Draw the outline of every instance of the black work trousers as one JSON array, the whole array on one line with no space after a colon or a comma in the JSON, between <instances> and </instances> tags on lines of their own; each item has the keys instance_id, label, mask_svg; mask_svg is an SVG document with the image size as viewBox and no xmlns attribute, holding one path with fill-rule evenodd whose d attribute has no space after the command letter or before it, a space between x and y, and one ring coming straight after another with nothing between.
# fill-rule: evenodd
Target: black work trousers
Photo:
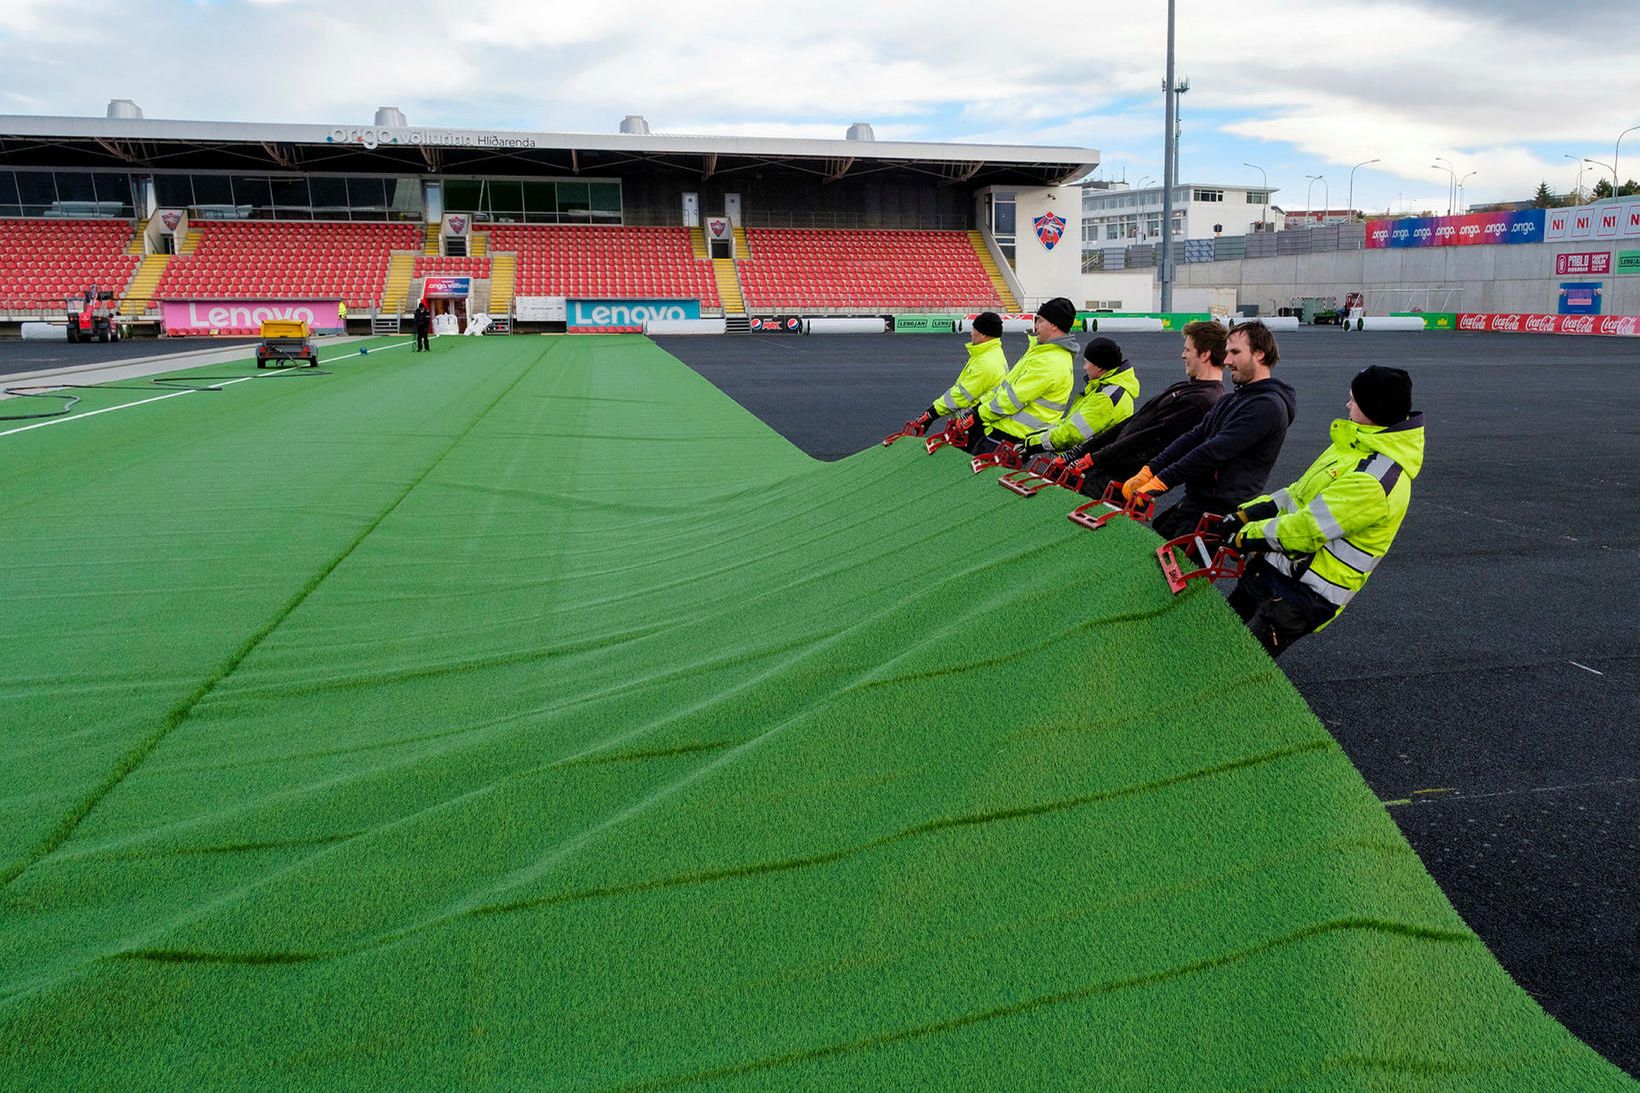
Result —
<instances>
[{"instance_id":1,"label":"black work trousers","mask_svg":"<svg viewBox=\"0 0 1640 1093\"><path fill-rule=\"evenodd\" d=\"M413 351L421 351L430 350L430 331L418 327L415 331L415 345Z\"/></svg>"},{"instance_id":2,"label":"black work trousers","mask_svg":"<svg viewBox=\"0 0 1640 1093\"><path fill-rule=\"evenodd\" d=\"M1332 618L1336 612L1334 606L1310 592L1308 588L1270 567L1260 555L1248 563L1228 601L1272 658L1278 658L1292 643L1309 634Z\"/></svg>"}]
</instances>

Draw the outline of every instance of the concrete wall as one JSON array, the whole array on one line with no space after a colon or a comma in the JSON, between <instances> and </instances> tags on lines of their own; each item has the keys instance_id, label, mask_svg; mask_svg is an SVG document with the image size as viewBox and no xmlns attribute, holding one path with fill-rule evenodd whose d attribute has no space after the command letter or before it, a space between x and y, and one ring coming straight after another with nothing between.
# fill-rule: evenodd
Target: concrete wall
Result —
<instances>
[{"instance_id":1,"label":"concrete wall","mask_svg":"<svg viewBox=\"0 0 1640 1093\"><path fill-rule=\"evenodd\" d=\"M1156 311L1158 298L1154 267L1128 271L1117 271L1082 274L1078 291L1067 295L1080 307L1089 306L1091 301L1121 301L1121 311Z\"/></svg>"},{"instance_id":2,"label":"concrete wall","mask_svg":"<svg viewBox=\"0 0 1640 1093\"><path fill-rule=\"evenodd\" d=\"M1057 296L1065 296L1080 304L1082 288L1080 242L1082 213L1079 186L1016 189L1016 240L1014 269L1024 293L1021 306L1029 310L1042 301ZM1038 240L1032 221L1047 212L1055 213L1067 221L1063 236L1051 251Z\"/></svg>"},{"instance_id":3,"label":"concrete wall","mask_svg":"<svg viewBox=\"0 0 1640 1093\"><path fill-rule=\"evenodd\" d=\"M1640 315L1640 275L1555 275L1556 256L1563 253L1611 252L1614 270L1618 252L1640 249L1640 240L1586 240L1537 244L1341 251L1206 263L1178 263L1175 289L1235 288L1238 305L1257 305L1263 313L1272 313L1298 296L1335 296L1341 304L1348 291L1365 291L1369 315L1403 310L1556 313L1559 309L1559 287L1562 282L1600 282L1605 290L1602 314Z\"/></svg>"}]
</instances>

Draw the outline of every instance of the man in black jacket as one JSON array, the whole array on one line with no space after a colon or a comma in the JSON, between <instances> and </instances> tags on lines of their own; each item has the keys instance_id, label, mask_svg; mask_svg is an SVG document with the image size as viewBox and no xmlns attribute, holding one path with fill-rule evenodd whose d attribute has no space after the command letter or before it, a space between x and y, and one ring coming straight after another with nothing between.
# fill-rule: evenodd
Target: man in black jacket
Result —
<instances>
[{"instance_id":1,"label":"man in black jacket","mask_svg":"<svg viewBox=\"0 0 1640 1093\"><path fill-rule=\"evenodd\" d=\"M1243 501L1259 496L1279 455L1287 428L1296 417L1296 394L1290 386L1272 376L1271 370L1279 358L1276 340L1268 328L1256 320L1236 326L1228 335L1226 358L1236 390L1219 400L1203 421L1164 449L1157 458L1123 483L1123 496L1129 499L1141 492L1159 495L1178 485L1185 486L1185 499L1154 519L1153 528L1169 539L1192 531L1203 512L1228 513Z\"/></svg>"},{"instance_id":2,"label":"man in black jacket","mask_svg":"<svg viewBox=\"0 0 1640 1093\"><path fill-rule=\"evenodd\" d=\"M1083 494L1099 498L1111 481L1122 482L1137 473L1178 437L1198 424L1224 393L1222 370L1225 362L1226 331L1216 320L1193 321L1183 328L1183 352L1187 377L1148 401L1132 418L1107 429L1062 455L1084 477Z\"/></svg>"},{"instance_id":3,"label":"man in black jacket","mask_svg":"<svg viewBox=\"0 0 1640 1093\"><path fill-rule=\"evenodd\" d=\"M430 350L430 343L429 336L432 325L432 314L424 298L419 303L413 314L415 341L413 352L426 350Z\"/></svg>"}]
</instances>

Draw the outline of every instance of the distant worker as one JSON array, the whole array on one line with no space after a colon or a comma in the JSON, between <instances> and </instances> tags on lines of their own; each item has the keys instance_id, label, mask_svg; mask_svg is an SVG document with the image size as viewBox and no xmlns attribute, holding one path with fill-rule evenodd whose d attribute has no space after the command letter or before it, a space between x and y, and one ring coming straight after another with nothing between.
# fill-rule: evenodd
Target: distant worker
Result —
<instances>
[{"instance_id":1,"label":"distant worker","mask_svg":"<svg viewBox=\"0 0 1640 1093\"><path fill-rule=\"evenodd\" d=\"M345 301L338 302L338 313L340 325L340 329L339 333L346 335L347 327L348 310Z\"/></svg>"},{"instance_id":2,"label":"distant worker","mask_svg":"<svg viewBox=\"0 0 1640 1093\"><path fill-rule=\"evenodd\" d=\"M430 334L432 327L432 315L425 298L418 303L413 316L415 343L413 351L418 351L430 350Z\"/></svg>"},{"instance_id":3,"label":"distant worker","mask_svg":"<svg viewBox=\"0 0 1640 1093\"><path fill-rule=\"evenodd\" d=\"M932 403L915 422L925 427L937 418L951 416L973 407L987 394L1001 383L1008 371L1001 338L1003 326L1000 316L994 312L983 312L975 317L971 325L967 362L953 385ZM977 429L971 432L969 447L975 446L983 434Z\"/></svg>"},{"instance_id":4,"label":"distant worker","mask_svg":"<svg viewBox=\"0 0 1640 1093\"><path fill-rule=\"evenodd\" d=\"M1177 438L1197 425L1225 392L1222 372L1225 363L1226 331L1217 321L1192 321L1183 328L1183 350L1186 378L1149 400L1131 418L1062 453L1067 462L1084 477L1083 493L1098 498L1110 482L1123 482L1138 473Z\"/></svg>"},{"instance_id":5,"label":"distant worker","mask_svg":"<svg viewBox=\"0 0 1640 1093\"><path fill-rule=\"evenodd\" d=\"M1161 494L1181 484L1185 489L1184 499L1156 517L1152 527L1168 539L1191 532L1205 512L1226 513L1263 491L1282 446L1287 429L1296 416L1296 394L1290 386L1270 374L1279 357L1276 339L1267 327L1256 320L1237 325L1228 335L1225 359L1235 385L1234 391L1218 401L1199 424L1170 444L1151 462L1122 484L1123 496L1131 500L1137 493Z\"/></svg>"},{"instance_id":6,"label":"distant worker","mask_svg":"<svg viewBox=\"0 0 1640 1093\"><path fill-rule=\"evenodd\" d=\"M1422 467L1425 445L1423 415L1411 410L1412 384L1407 371L1375 365L1360 371L1351 382L1347 417L1331 423L1331 445L1292 486L1257 499L1226 516L1218 529L1244 553L1254 553L1229 600L1273 658L1299 638L1329 624L1360 590L1389 549L1408 510L1412 483Z\"/></svg>"},{"instance_id":7,"label":"distant worker","mask_svg":"<svg viewBox=\"0 0 1640 1093\"><path fill-rule=\"evenodd\" d=\"M1075 320L1075 307L1070 300L1059 296L1044 303L1037 310L1027 351L969 415L985 432L985 439L972 450L985 452L1003 442L1022 444L1030 435L1047 429L1065 415L1075 384L1078 341L1068 333Z\"/></svg>"},{"instance_id":8,"label":"distant worker","mask_svg":"<svg viewBox=\"0 0 1640 1093\"><path fill-rule=\"evenodd\" d=\"M1025 454L1066 451L1128 420L1133 414L1135 401L1140 389L1138 378L1116 342L1107 337L1095 337L1082 349L1083 367L1086 382L1083 392L1062 419L1048 430L1032 434L1026 441Z\"/></svg>"}]
</instances>

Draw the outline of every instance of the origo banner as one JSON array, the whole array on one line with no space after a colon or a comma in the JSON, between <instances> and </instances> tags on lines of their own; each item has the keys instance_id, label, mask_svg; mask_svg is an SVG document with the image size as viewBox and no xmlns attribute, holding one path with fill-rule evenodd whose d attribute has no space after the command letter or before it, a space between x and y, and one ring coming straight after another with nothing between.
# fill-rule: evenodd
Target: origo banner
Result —
<instances>
[{"instance_id":1,"label":"origo banner","mask_svg":"<svg viewBox=\"0 0 1640 1093\"><path fill-rule=\"evenodd\" d=\"M423 297L465 297L470 294L471 280L468 276L430 276L424 279Z\"/></svg>"},{"instance_id":2,"label":"origo banner","mask_svg":"<svg viewBox=\"0 0 1640 1093\"><path fill-rule=\"evenodd\" d=\"M1545 209L1530 209L1446 216L1372 220L1368 222L1365 241L1367 249L1533 243L1542 242L1545 237Z\"/></svg>"}]
</instances>

